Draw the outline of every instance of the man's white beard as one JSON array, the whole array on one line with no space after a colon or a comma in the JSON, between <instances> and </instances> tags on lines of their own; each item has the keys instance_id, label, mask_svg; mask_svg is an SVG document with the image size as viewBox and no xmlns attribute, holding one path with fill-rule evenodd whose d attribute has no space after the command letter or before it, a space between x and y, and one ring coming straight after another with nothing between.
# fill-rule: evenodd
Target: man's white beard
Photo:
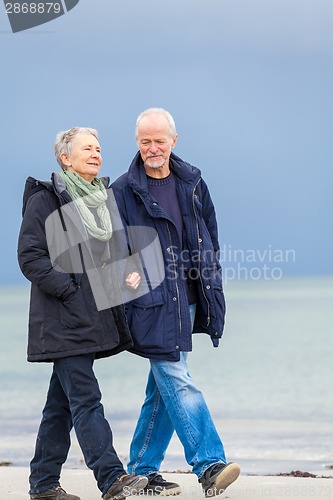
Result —
<instances>
[{"instance_id":1,"label":"man's white beard","mask_svg":"<svg viewBox=\"0 0 333 500\"><path fill-rule=\"evenodd\" d=\"M160 164L149 164L149 159L145 162L145 166L152 169L157 169L161 168L165 165L166 161L165 159L162 160Z\"/></svg>"}]
</instances>

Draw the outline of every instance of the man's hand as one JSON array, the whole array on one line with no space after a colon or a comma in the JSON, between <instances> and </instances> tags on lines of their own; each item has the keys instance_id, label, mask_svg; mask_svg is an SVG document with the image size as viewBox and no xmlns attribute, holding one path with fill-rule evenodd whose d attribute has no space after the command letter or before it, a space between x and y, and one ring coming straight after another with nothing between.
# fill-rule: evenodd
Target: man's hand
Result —
<instances>
[{"instance_id":1,"label":"man's hand","mask_svg":"<svg viewBox=\"0 0 333 500\"><path fill-rule=\"evenodd\" d=\"M139 273L135 271L128 275L125 281L127 286L132 289L137 289L139 286L141 282L141 277Z\"/></svg>"}]
</instances>

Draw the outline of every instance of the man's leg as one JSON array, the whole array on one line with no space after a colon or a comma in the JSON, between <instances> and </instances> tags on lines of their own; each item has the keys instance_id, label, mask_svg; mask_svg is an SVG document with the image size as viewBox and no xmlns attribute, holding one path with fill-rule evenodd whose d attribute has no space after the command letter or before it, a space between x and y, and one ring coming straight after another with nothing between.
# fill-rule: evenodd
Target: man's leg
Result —
<instances>
[{"instance_id":1,"label":"man's leg","mask_svg":"<svg viewBox=\"0 0 333 500\"><path fill-rule=\"evenodd\" d=\"M143 490L146 495L155 494L164 496L177 495L182 492L180 486L176 483L165 480L158 472L174 430L174 428L156 385L152 372L150 370L146 390L146 396L134 434L130 448L130 460L128 464L128 472L134 474L142 474L148 477L148 484Z\"/></svg>"},{"instance_id":2,"label":"man's leg","mask_svg":"<svg viewBox=\"0 0 333 500\"><path fill-rule=\"evenodd\" d=\"M226 463L224 448L217 432L208 408L201 392L196 388L188 371L186 359L188 354L182 352L180 362L174 362L151 360L151 367L157 387L179 438L183 445L186 459L193 468L193 472L200 478L209 467L217 463Z\"/></svg>"},{"instance_id":3,"label":"man's leg","mask_svg":"<svg viewBox=\"0 0 333 500\"><path fill-rule=\"evenodd\" d=\"M130 459L128 465L128 472L131 474L139 474L148 475L158 471L163 460L174 430L173 425L157 387L152 371L150 369L146 389L146 396L134 433L130 448Z\"/></svg>"},{"instance_id":4,"label":"man's leg","mask_svg":"<svg viewBox=\"0 0 333 500\"><path fill-rule=\"evenodd\" d=\"M67 397L64 393L57 376L53 371L50 382L46 403L43 412L42 420L39 428L36 442L35 453L30 465L31 471L29 480L31 493L37 493L59 485L60 476L62 465L66 460L70 446L70 433L72 426L72 420Z\"/></svg>"},{"instance_id":5,"label":"man's leg","mask_svg":"<svg viewBox=\"0 0 333 500\"><path fill-rule=\"evenodd\" d=\"M175 429L156 384L152 370L150 370L146 388L146 395L134 433L130 448L130 460L128 464L128 469L129 473L147 474L148 475L158 471L163 460L173 433ZM194 304L189 306L189 310L191 318L192 328L193 328L196 306Z\"/></svg>"}]
</instances>

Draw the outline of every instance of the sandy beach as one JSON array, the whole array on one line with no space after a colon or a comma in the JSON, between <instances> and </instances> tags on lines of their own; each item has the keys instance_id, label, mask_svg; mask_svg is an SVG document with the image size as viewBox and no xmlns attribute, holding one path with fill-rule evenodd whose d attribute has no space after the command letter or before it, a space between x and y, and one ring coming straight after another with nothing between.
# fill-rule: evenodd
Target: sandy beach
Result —
<instances>
[{"instance_id":1,"label":"sandy beach","mask_svg":"<svg viewBox=\"0 0 333 500\"><path fill-rule=\"evenodd\" d=\"M214 498L233 500L280 500L284 498L289 499L316 500L333 500L333 479L268 476L242 476L221 495ZM29 469L25 467L0 467L0 500L18 500L29 499L28 490L28 481ZM99 500L101 496L91 471L83 469L64 469L62 475L62 486L66 491L77 495L83 500ZM182 492L177 498L187 500L197 500L205 498L195 475L187 473L164 473L163 477L181 484ZM135 499L144 498L143 494L129 497Z\"/></svg>"}]
</instances>

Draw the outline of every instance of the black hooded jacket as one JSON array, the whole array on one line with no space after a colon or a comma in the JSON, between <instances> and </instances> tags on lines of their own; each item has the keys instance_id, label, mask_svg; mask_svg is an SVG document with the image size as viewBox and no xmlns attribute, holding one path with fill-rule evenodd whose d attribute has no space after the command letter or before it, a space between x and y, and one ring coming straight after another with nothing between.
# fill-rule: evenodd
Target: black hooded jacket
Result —
<instances>
[{"instance_id":1,"label":"black hooded jacket","mask_svg":"<svg viewBox=\"0 0 333 500\"><path fill-rule=\"evenodd\" d=\"M109 356L132 347L132 339L128 329L123 307L117 299L113 300L109 295L120 288L116 277L100 270L101 262L95 265L90 241L78 212L67 191L60 176L53 174L51 182L39 181L29 177L26 182L23 200L23 219L18 240L18 260L22 272L31 283L28 348L28 362L51 361L56 358L92 353L96 353L96 358ZM113 254L113 236L106 246L106 255ZM107 184L109 179L105 178L103 182Z\"/></svg>"}]
</instances>

